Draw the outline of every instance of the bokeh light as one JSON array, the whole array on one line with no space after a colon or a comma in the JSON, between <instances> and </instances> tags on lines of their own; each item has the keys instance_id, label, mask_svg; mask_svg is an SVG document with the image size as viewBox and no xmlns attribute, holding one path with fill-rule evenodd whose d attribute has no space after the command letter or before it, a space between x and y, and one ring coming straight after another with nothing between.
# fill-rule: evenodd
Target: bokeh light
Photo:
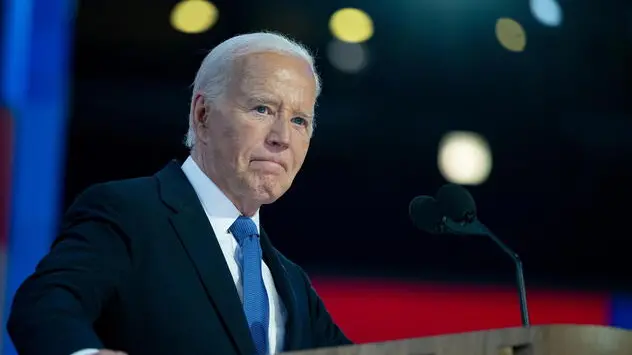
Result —
<instances>
[{"instance_id":1,"label":"bokeh light","mask_svg":"<svg viewBox=\"0 0 632 355\"><path fill-rule=\"evenodd\" d=\"M522 26L516 21L509 18L501 18L497 21L495 30L497 39L504 48L513 52L523 52L526 46L526 34Z\"/></svg>"},{"instance_id":2,"label":"bokeh light","mask_svg":"<svg viewBox=\"0 0 632 355\"><path fill-rule=\"evenodd\" d=\"M373 22L370 16L362 10L354 8L345 8L337 11L330 17L329 27L332 34L335 38L341 41L351 43L359 43L364 42L371 38L374 31Z\"/></svg>"},{"instance_id":3,"label":"bokeh light","mask_svg":"<svg viewBox=\"0 0 632 355\"><path fill-rule=\"evenodd\" d=\"M342 42L337 40L332 40L329 44L327 50L328 58L331 64L339 70L346 73L356 73L365 68L368 60L368 50L363 44Z\"/></svg>"},{"instance_id":4,"label":"bokeh light","mask_svg":"<svg viewBox=\"0 0 632 355\"><path fill-rule=\"evenodd\" d=\"M556 27L561 25L563 17L562 9L559 3L555 0L530 0L530 8L531 12L536 19L542 24L546 26L552 27Z\"/></svg>"},{"instance_id":5,"label":"bokeh light","mask_svg":"<svg viewBox=\"0 0 632 355\"><path fill-rule=\"evenodd\" d=\"M478 185L486 181L491 172L492 166L492 157L489 145L485 139L477 133L461 131L447 133L441 141L439 146L438 163L439 170L445 179L450 182L463 185Z\"/></svg>"},{"instance_id":6,"label":"bokeh light","mask_svg":"<svg viewBox=\"0 0 632 355\"><path fill-rule=\"evenodd\" d=\"M219 12L216 6L211 2L204 0L183 0L175 5L171 13L171 23L174 28L182 32L192 34L204 32L211 28L217 21L219 16Z\"/></svg>"}]
</instances>

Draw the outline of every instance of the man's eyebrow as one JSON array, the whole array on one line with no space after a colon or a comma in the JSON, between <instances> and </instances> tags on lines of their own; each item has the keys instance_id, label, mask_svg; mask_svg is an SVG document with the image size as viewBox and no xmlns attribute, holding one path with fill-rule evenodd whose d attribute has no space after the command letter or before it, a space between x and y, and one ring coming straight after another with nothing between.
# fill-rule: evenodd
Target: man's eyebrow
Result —
<instances>
[{"instance_id":1,"label":"man's eyebrow","mask_svg":"<svg viewBox=\"0 0 632 355\"><path fill-rule=\"evenodd\" d=\"M294 114L298 116L299 116L313 120L313 119L315 115L312 113L308 113L304 111L300 110L294 110L293 113Z\"/></svg>"},{"instance_id":2,"label":"man's eyebrow","mask_svg":"<svg viewBox=\"0 0 632 355\"><path fill-rule=\"evenodd\" d=\"M269 104L274 104L279 105L279 100L269 96L263 95L250 95L248 102L256 103Z\"/></svg>"},{"instance_id":3,"label":"man's eyebrow","mask_svg":"<svg viewBox=\"0 0 632 355\"><path fill-rule=\"evenodd\" d=\"M262 104L270 104L278 106L280 105L280 101L272 97L265 95L251 95L247 101L251 104L255 103ZM310 113L307 111L296 109L291 111L295 115L310 119L313 119L315 115L314 113Z\"/></svg>"}]
</instances>

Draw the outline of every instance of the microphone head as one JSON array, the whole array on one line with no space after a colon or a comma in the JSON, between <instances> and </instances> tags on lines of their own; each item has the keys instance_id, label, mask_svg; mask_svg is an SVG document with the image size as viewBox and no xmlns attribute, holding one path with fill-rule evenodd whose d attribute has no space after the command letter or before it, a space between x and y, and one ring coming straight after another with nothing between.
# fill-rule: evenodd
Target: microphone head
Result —
<instances>
[{"instance_id":1,"label":"microphone head","mask_svg":"<svg viewBox=\"0 0 632 355\"><path fill-rule=\"evenodd\" d=\"M456 222L472 222L476 217L476 205L474 199L468 190L459 185L453 184L445 184L437 192L435 196L440 213Z\"/></svg>"},{"instance_id":2,"label":"microphone head","mask_svg":"<svg viewBox=\"0 0 632 355\"><path fill-rule=\"evenodd\" d=\"M411 202L409 206L409 215L414 225L419 229L433 234L440 233L440 226L442 218L443 217L435 199L430 196L416 196Z\"/></svg>"}]
</instances>

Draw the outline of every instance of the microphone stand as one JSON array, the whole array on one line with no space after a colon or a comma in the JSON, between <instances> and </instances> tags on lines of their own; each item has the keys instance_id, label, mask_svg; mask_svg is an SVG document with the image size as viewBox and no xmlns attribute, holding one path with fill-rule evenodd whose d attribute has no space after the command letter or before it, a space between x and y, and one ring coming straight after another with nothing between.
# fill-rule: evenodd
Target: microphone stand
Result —
<instances>
[{"instance_id":1,"label":"microphone stand","mask_svg":"<svg viewBox=\"0 0 632 355\"><path fill-rule=\"evenodd\" d=\"M497 237L485 226L479 221L475 217L468 222L456 222L449 218L444 216L442 220L441 226L444 231L456 234L467 235L476 235L487 236L493 241L511 258L515 265L516 273L516 281L518 290L519 302L522 326L526 328L530 327L530 323L526 295L526 290L522 262L519 256Z\"/></svg>"}]
</instances>

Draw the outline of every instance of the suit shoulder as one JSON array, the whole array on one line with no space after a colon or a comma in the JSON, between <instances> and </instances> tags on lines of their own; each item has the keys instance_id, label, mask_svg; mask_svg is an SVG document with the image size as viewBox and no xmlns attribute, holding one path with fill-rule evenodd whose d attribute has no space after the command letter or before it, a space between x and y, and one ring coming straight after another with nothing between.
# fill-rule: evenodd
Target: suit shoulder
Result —
<instances>
[{"instance_id":1,"label":"suit shoulder","mask_svg":"<svg viewBox=\"0 0 632 355\"><path fill-rule=\"evenodd\" d=\"M154 177L141 177L137 178L116 180L94 184L87 188L77 196L69 210L85 208L93 208L113 210L118 210L132 208L136 208L150 200L152 195L156 195L157 188L157 184Z\"/></svg>"}]
</instances>

